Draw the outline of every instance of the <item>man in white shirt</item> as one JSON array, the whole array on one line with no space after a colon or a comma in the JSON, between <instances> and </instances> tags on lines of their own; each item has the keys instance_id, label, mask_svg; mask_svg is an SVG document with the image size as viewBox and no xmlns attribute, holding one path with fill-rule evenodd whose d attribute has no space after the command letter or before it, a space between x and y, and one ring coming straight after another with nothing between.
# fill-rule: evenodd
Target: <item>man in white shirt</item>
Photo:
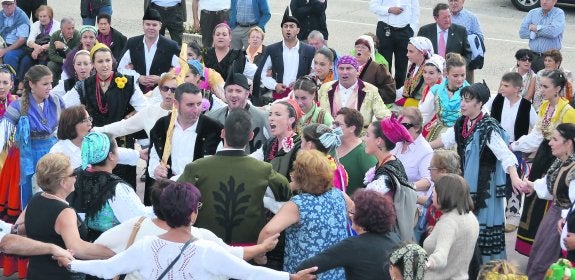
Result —
<instances>
[{"instance_id":1,"label":"man in white shirt","mask_svg":"<svg viewBox=\"0 0 575 280\"><path fill-rule=\"evenodd\" d=\"M193 0L192 4L193 22L193 26L194 30L199 30L202 36L202 44L205 49L212 47L213 41L213 31L216 25L223 22L227 22L229 19L230 0ZM198 10L202 11L199 17L198 15Z\"/></svg>"},{"instance_id":2,"label":"man in white shirt","mask_svg":"<svg viewBox=\"0 0 575 280\"><path fill-rule=\"evenodd\" d=\"M215 154L217 147L221 140L220 134L223 125L216 121L202 114L202 107L203 99L200 90L194 85L190 83L184 83L177 87L175 94L175 104L177 108L177 116L173 122L171 120L172 113L159 119L150 132L151 147L150 148L150 157L147 170L151 180L147 180L145 190L144 203L150 206L149 196L149 192L154 180L160 178L165 178L176 179L184 170L185 166L195 160L205 156ZM166 160L162 160L164 153L170 156ZM170 129L171 135L167 136Z\"/></svg>"},{"instance_id":3,"label":"man in white shirt","mask_svg":"<svg viewBox=\"0 0 575 280\"><path fill-rule=\"evenodd\" d=\"M160 35L160 30L162 27L162 18L158 11L148 7L143 18L143 23L144 35L136 36L128 39L123 55L118 65L118 71L123 74L133 76L138 82L143 92L146 93L153 89L158 84L161 74L167 72L173 67L179 66L179 47L175 42Z\"/></svg>"},{"instance_id":4,"label":"man in white shirt","mask_svg":"<svg viewBox=\"0 0 575 280\"><path fill-rule=\"evenodd\" d=\"M178 45L182 45L182 35L184 31L184 23L187 19L186 4L186 0L145 0L145 7L149 6L156 10L160 13L162 20L162 26L160 30L161 36L165 35L165 30L168 29L170 34L170 38L174 41L178 43Z\"/></svg>"},{"instance_id":5,"label":"man in white shirt","mask_svg":"<svg viewBox=\"0 0 575 280\"><path fill-rule=\"evenodd\" d=\"M52 255L58 257L63 257L73 259L72 253L53 244L45 243L24 237L17 235L18 227L4 222L5 221L0 221L0 253L28 256L37 255Z\"/></svg>"},{"instance_id":6,"label":"man in white shirt","mask_svg":"<svg viewBox=\"0 0 575 280\"><path fill-rule=\"evenodd\" d=\"M378 22L376 32L377 37L379 41L378 51L383 55L389 64L389 71L391 72L393 58L395 58L394 78L396 82L396 87L401 88L404 84L407 71L407 46L409 42L409 38L413 37L419 25L419 20L420 10L418 0L371 0L369 6L371 12L375 13L378 17Z\"/></svg>"},{"instance_id":7,"label":"man in white shirt","mask_svg":"<svg viewBox=\"0 0 575 280\"><path fill-rule=\"evenodd\" d=\"M286 97L289 93L293 84L297 78L309 74L315 53L314 47L299 41L297 37L300 30L299 25L299 21L294 17L289 15L289 7L287 7L281 24L283 40L266 47L263 57L264 64L260 65L254 77L253 89L254 91L254 98L252 102L257 105L264 105L272 101ZM263 96L267 91L273 91L272 96ZM263 91L260 86L266 87Z\"/></svg>"}]
</instances>

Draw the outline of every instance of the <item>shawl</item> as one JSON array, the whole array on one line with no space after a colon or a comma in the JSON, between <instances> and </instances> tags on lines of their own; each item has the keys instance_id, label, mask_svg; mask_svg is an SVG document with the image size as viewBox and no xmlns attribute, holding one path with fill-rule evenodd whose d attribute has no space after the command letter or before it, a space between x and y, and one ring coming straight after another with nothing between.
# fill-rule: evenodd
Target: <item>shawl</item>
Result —
<instances>
[{"instance_id":1,"label":"shawl","mask_svg":"<svg viewBox=\"0 0 575 280\"><path fill-rule=\"evenodd\" d=\"M80 169L76 169L78 175L74 191L67 199L75 210L80 213L86 213L86 218L94 218L103 208L107 202L107 200L113 198L115 195L116 185L119 183L127 183L117 175L102 171L85 171Z\"/></svg>"},{"instance_id":2,"label":"shawl","mask_svg":"<svg viewBox=\"0 0 575 280\"><path fill-rule=\"evenodd\" d=\"M415 69L417 66L415 63L411 64L407 77L404 84L403 96L407 98L416 98L419 94L421 97L421 93L424 85L423 71L425 62L420 66L414 76Z\"/></svg>"},{"instance_id":3,"label":"shawl","mask_svg":"<svg viewBox=\"0 0 575 280\"><path fill-rule=\"evenodd\" d=\"M480 120L472 134L466 140L462 135L461 131L465 121L465 117L460 117L454 127L458 153L460 156L462 170L465 178L469 185L475 208L474 212L478 213L480 209L487 208L485 200L491 197L490 190L490 184L495 182L496 188L496 197L505 197L506 181L506 173L499 160L497 160L487 145L490 140L493 133L498 133L507 144L508 142L508 135L495 119L486 115ZM493 178L494 182L490 182Z\"/></svg>"},{"instance_id":4,"label":"shawl","mask_svg":"<svg viewBox=\"0 0 575 280\"><path fill-rule=\"evenodd\" d=\"M464 81L463 85L456 91L450 99L447 91L448 83L448 79L444 79L440 84L436 84L429 90L434 93L435 97L435 108L437 119L447 127L452 127L460 116L461 90L464 87L469 85L468 81Z\"/></svg>"},{"instance_id":5,"label":"shawl","mask_svg":"<svg viewBox=\"0 0 575 280\"><path fill-rule=\"evenodd\" d=\"M571 154L565 161L560 160L562 159L556 158L555 160L548 170L546 180L548 191L557 199L554 191L554 187L561 171L562 167L567 167L575 162L575 154ZM569 169L566 180L568 182L575 179L575 169Z\"/></svg>"}]
</instances>

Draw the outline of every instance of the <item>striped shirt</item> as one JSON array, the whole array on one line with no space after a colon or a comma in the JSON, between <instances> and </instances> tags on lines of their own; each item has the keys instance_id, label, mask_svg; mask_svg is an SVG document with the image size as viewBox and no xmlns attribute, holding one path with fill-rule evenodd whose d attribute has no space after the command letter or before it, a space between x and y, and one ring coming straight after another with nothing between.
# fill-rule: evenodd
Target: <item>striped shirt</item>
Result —
<instances>
[{"instance_id":1,"label":"striped shirt","mask_svg":"<svg viewBox=\"0 0 575 280\"><path fill-rule=\"evenodd\" d=\"M524 19L520 27L519 32L520 38L525 39L529 39L529 47L533 52L542 53L549 50L554 49L560 50L562 46L562 40L565 27L565 15L562 9L554 7L544 16L542 8L537 8L530 11ZM532 24L537 25L537 32L531 32L528 26Z\"/></svg>"},{"instance_id":2,"label":"striped shirt","mask_svg":"<svg viewBox=\"0 0 575 280\"><path fill-rule=\"evenodd\" d=\"M472 13L465 9L462 9L457 15L453 14L452 15L452 24L457 24L466 27L467 31L467 35L475 34L480 37L484 38L479 22L476 16Z\"/></svg>"}]
</instances>

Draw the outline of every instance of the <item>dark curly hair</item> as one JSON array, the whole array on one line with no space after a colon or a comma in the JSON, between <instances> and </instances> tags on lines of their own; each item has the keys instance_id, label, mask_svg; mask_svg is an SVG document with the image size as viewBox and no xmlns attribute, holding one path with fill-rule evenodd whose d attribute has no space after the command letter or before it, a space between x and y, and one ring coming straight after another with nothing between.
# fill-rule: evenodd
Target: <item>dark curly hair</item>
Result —
<instances>
[{"instance_id":1,"label":"dark curly hair","mask_svg":"<svg viewBox=\"0 0 575 280\"><path fill-rule=\"evenodd\" d=\"M384 234L392 230L395 224L396 216L392 200L387 196L376 191L363 189L358 189L353 195L353 200L355 204L355 212L353 216L353 222L364 229L366 232Z\"/></svg>"},{"instance_id":2,"label":"dark curly hair","mask_svg":"<svg viewBox=\"0 0 575 280\"><path fill-rule=\"evenodd\" d=\"M160 206L160 199L162 192L165 188L171 184L176 183L170 179L160 178L155 181L156 182L152 185L152 189L149 195L149 198L152 204L154 214L155 214L157 218L163 221L165 221L165 219L161 211Z\"/></svg>"},{"instance_id":3,"label":"dark curly hair","mask_svg":"<svg viewBox=\"0 0 575 280\"><path fill-rule=\"evenodd\" d=\"M174 228L191 225L191 214L198 211L199 202L201 197L200 191L191 183L170 183L162 192L160 198L160 209L169 227Z\"/></svg>"}]
</instances>

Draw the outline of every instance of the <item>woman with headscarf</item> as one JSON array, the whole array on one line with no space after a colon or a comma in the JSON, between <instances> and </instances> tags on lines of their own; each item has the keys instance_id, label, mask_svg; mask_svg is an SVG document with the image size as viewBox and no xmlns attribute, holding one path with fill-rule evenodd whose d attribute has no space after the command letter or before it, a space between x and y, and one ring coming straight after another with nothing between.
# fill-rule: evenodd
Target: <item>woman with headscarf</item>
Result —
<instances>
[{"instance_id":1,"label":"woman with headscarf","mask_svg":"<svg viewBox=\"0 0 575 280\"><path fill-rule=\"evenodd\" d=\"M419 106L426 102L433 102L433 100L426 98L428 94L430 89L435 85L441 83L443 79L443 73L445 69L446 62L444 58L434 53L425 63L423 67L423 72L424 86L421 97L419 101ZM423 119L428 119L431 118L427 116Z\"/></svg>"},{"instance_id":2,"label":"woman with headscarf","mask_svg":"<svg viewBox=\"0 0 575 280\"><path fill-rule=\"evenodd\" d=\"M464 177L469 184L473 199L474 211L480 223L480 230L478 244L483 262L495 259L506 259L504 225L504 213L505 207L504 202L505 194L506 172L510 175L513 188L517 190L522 188L523 183L519 177L516 170L517 161L516 156L509 150L506 132L495 119L482 112L483 105L489 100L491 90L483 83L476 83L470 86L464 87L461 91L461 110L462 116L455 121L454 126L450 128L437 139L430 143L435 149L444 147L448 148L457 145L457 151L461 159L461 165Z\"/></svg>"},{"instance_id":3,"label":"woman with headscarf","mask_svg":"<svg viewBox=\"0 0 575 280\"><path fill-rule=\"evenodd\" d=\"M408 243L402 245L394 250L389 257L389 268L392 279L397 280L423 280L426 269L427 255L426 251L418 245Z\"/></svg>"},{"instance_id":4,"label":"woman with headscarf","mask_svg":"<svg viewBox=\"0 0 575 280\"><path fill-rule=\"evenodd\" d=\"M396 105L403 106L416 106L422 97L424 87L425 87L424 83L423 72L425 62L431 57L434 52L433 46L431 42L428 38L419 36L410 38L407 47L407 56L410 63L408 70L406 79L403 87L398 90L398 96L401 92L401 98L396 101Z\"/></svg>"},{"instance_id":5,"label":"woman with headscarf","mask_svg":"<svg viewBox=\"0 0 575 280\"><path fill-rule=\"evenodd\" d=\"M82 160L81 170L77 170L77 179L74 190L68 197L71 206L79 213L83 213L88 227L88 241L94 241L103 232L133 217L152 214L152 208L144 206L132 187L112 172L118 162L118 148L115 139L109 135L97 132L92 132L84 137L81 150Z\"/></svg>"},{"instance_id":6,"label":"woman with headscarf","mask_svg":"<svg viewBox=\"0 0 575 280\"><path fill-rule=\"evenodd\" d=\"M396 85L394 80L387 68L383 65L375 62L375 50L373 40L370 36L362 35L355 41L355 56L359 65L359 79L365 82L367 82L377 87L380 95L385 104L392 104L395 100Z\"/></svg>"},{"instance_id":7,"label":"woman with headscarf","mask_svg":"<svg viewBox=\"0 0 575 280\"><path fill-rule=\"evenodd\" d=\"M69 52L67 53L65 61L62 67L63 70L61 79L64 80L71 77L75 77L74 58L76 53L80 50L87 50L89 53L96 43L98 43L96 39L97 35L97 30L95 26L85 25L80 28L80 44Z\"/></svg>"},{"instance_id":8,"label":"woman with headscarf","mask_svg":"<svg viewBox=\"0 0 575 280\"><path fill-rule=\"evenodd\" d=\"M367 189L373 189L392 197L397 215L397 225L401 240L408 241L413 239L413 231L416 208L417 193L409 182L403 165L391 152L395 147L397 142L404 141L410 143L414 141L406 128L393 116L379 121L375 121L371 123L364 138L365 144L365 150L367 154L374 155L378 161L377 165L366 172L364 180Z\"/></svg>"}]
</instances>

